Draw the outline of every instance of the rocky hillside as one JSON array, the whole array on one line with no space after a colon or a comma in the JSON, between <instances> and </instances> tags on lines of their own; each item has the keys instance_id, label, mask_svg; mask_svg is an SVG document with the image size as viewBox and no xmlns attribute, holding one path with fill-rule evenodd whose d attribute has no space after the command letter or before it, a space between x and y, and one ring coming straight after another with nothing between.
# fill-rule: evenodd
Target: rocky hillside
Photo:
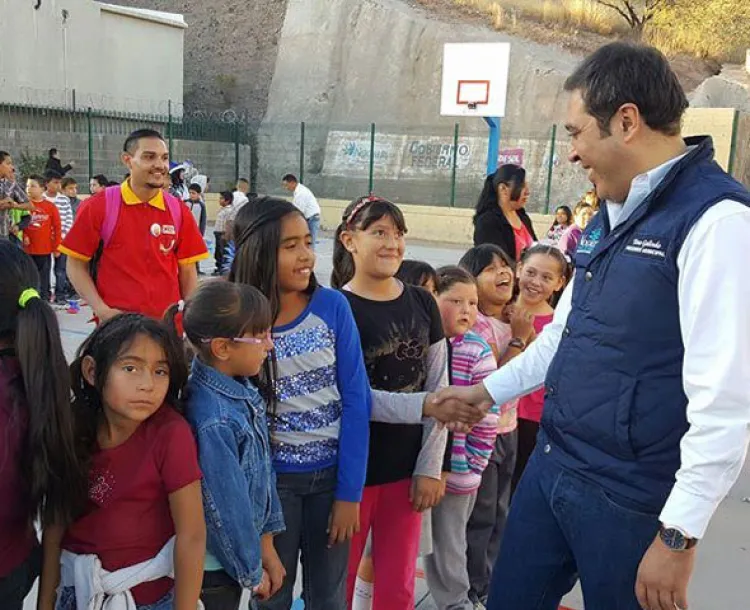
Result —
<instances>
[{"instance_id":1,"label":"rocky hillside","mask_svg":"<svg viewBox=\"0 0 750 610\"><path fill-rule=\"evenodd\" d=\"M114 4L180 13L184 15L189 26L185 40L185 94L184 101L189 110L223 111L229 108L246 109L253 119L262 119L267 105L268 93L275 67L279 37L283 25L287 0L107 0Z\"/></svg>"}]
</instances>

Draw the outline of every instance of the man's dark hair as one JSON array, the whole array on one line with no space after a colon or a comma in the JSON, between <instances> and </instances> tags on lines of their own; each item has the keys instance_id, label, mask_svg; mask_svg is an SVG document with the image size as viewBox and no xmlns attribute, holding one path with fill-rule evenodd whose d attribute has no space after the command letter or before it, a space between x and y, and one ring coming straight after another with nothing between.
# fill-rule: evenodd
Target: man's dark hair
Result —
<instances>
[{"instance_id":1,"label":"man's dark hair","mask_svg":"<svg viewBox=\"0 0 750 610\"><path fill-rule=\"evenodd\" d=\"M52 170L47 170L44 174L44 186L46 187L49 182L55 180L62 180L63 176L59 172Z\"/></svg>"},{"instance_id":2,"label":"man's dark hair","mask_svg":"<svg viewBox=\"0 0 750 610\"><path fill-rule=\"evenodd\" d=\"M45 185L45 178L37 174L32 174L27 177L27 180L31 180L37 182L40 186L44 187Z\"/></svg>"},{"instance_id":3,"label":"man's dark hair","mask_svg":"<svg viewBox=\"0 0 750 610\"><path fill-rule=\"evenodd\" d=\"M282 182L291 183L299 183L299 182L297 178L294 174L287 174L282 178Z\"/></svg>"},{"instance_id":4,"label":"man's dark hair","mask_svg":"<svg viewBox=\"0 0 750 610\"><path fill-rule=\"evenodd\" d=\"M53 147L54 148L50 148L48 153L50 158L54 157L58 152L58 149Z\"/></svg>"},{"instance_id":5,"label":"man's dark hair","mask_svg":"<svg viewBox=\"0 0 750 610\"><path fill-rule=\"evenodd\" d=\"M61 184L62 188L65 188L71 185L77 185L77 181L72 177L66 177L62 179L62 183Z\"/></svg>"},{"instance_id":6,"label":"man's dark hair","mask_svg":"<svg viewBox=\"0 0 750 610\"><path fill-rule=\"evenodd\" d=\"M227 201L231 204L233 201L233 193L230 191L223 191L219 194L222 200Z\"/></svg>"},{"instance_id":7,"label":"man's dark hair","mask_svg":"<svg viewBox=\"0 0 750 610\"><path fill-rule=\"evenodd\" d=\"M105 187L109 185L109 181L107 177L102 174L97 175L93 176L93 180L95 180L100 186Z\"/></svg>"},{"instance_id":8,"label":"man's dark hair","mask_svg":"<svg viewBox=\"0 0 750 610\"><path fill-rule=\"evenodd\" d=\"M139 141L142 139L151 138L155 138L164 141L163 137L158 131L151 129L140 129L131 133L126 139L123 146L123 151L132 154L137 150Z\"/></svg>"},{"instance_id":9,"label":"man's dark hair","mask_svg":"<svg viewBox=\"0 0 750 610\"><path fill-rule=\"evenodd\" d=\"M610 121L621 106L627 103L635 104L648 127L670 136L679 135L682 116L689 104L683 89L665 56L653 47L622 42L615 42L603 46L586 58L566 81L564 87L567 92L580 91L587 112L595 117L603 135L610 135Z\"/></svg>"},{"instance_id":10,"label":"man's dark hair","mask_svg":"<svg viewBox=\"0 0 750 610\"><path fill-rule=\"evenodd\" d=\"M202 192L202 188L199 184L195 183L191 183L188 188L188 191L193 191L199 194L203 193Z\"/></svg>"},{"instance_id":11,"label":"man's dark hair","mask_svg":"<svg viewBox=\"0 0 750 610\"><path fill-rule=\"evenodd\" d=\"M11 156L10 153L6 152L7 151L0 150L0 164L4 162L6 158L10 157Z\"/></svg>"}]
</instances>

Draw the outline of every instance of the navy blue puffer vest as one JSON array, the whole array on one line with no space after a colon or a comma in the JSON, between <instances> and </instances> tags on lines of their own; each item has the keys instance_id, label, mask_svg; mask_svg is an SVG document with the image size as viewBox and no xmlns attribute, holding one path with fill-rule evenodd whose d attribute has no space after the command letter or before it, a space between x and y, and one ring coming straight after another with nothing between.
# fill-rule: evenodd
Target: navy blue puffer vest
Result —
<instances>
[{"instance_id":1,"label":"navy blue puffer vest","mask_svg":"<svg viewBox=\"0 0 750 610\"><path fill-rule=\"evenodd\" d=\"M598 213L586 229L576 254L576 268L570 316L545 381L546 397L540 440L553 460L602 486L606 490L650 511L660 511L673 486L680 463L680 441L688 428L686 416L687 399L682 384L683 346L679 318L677 257L684 240L697 220L713 205L728 198L750 206L750 193L714 163L711 138L702 137L685 140L691 151L674 165L655 191L622 223L611 230L607 212Z\"/></svg>"}]
</instances>

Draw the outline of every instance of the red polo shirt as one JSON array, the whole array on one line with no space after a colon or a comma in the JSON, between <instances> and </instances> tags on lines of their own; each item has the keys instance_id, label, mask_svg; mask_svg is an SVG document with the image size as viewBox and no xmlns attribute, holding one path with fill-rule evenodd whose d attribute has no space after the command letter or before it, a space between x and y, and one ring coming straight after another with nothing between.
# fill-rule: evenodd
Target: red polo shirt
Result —
<instances>
[{"instance_id":1,"label":"red polo shirt","mask_svg":"<svg viewBox=\"0 0 750 610\"><path fill-rule=\"evenodd\" d=\"M111 240L103 251L97 267L97 289L104 302L110 307L129 312L137 312L160 319L168 307L181 299L178 277L178 265L194 264L198 261L208 257L206 246L192 215L186 206L180 206L182 217L179 233L175 234L175 223L160 191L149 202L141 202L126 182L121 186L122 206ZM91 261L101 241L101 231L106 210L106 195L103 191L88 200L81 208L73 226L58 251L80 260Z\"/></svg>"}]
</instances>

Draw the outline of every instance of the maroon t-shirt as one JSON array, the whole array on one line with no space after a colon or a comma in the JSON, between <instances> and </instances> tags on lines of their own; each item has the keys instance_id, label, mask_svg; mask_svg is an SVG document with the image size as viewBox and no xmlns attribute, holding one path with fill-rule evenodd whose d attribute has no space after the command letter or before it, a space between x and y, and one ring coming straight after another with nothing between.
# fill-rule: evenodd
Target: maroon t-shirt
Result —
<instances>
[{"instance_id":1,"label":"maroon t-shirt","mask_svg":"<svg viewBox=\"0 0 750 610\"><path fill-rule=\"evenodd\" d=\"M23 399L23 387L19 364L11 350L1 350L0 355L0 499L0 578L6 577L28 557L36 542L35 532L28 519L29 512L27 490L21 470L21 452L26 433L28 412Z\"/></svg>"},{"instance_id":2,"label":"maroon t-shirt","mask_svg":"<svg viewBox=\"0 0 750 610\"><path fill-rule=\"evenodd\" d=\"M90 475L89 505L84 516L75 522L66 533L62 548L77 554L97 554L105 570L112 571L152 559L175 533L168 500L169 495L201 478L195 441L188 423L184 418L169 406L165 405L139 426L135 433L123 444L111 449L101 450L94 455ZM171 579L166 578L137 586L131 590L137 605L153 604L166 595L174 584Z\"/></svg>"}]
</instances>

